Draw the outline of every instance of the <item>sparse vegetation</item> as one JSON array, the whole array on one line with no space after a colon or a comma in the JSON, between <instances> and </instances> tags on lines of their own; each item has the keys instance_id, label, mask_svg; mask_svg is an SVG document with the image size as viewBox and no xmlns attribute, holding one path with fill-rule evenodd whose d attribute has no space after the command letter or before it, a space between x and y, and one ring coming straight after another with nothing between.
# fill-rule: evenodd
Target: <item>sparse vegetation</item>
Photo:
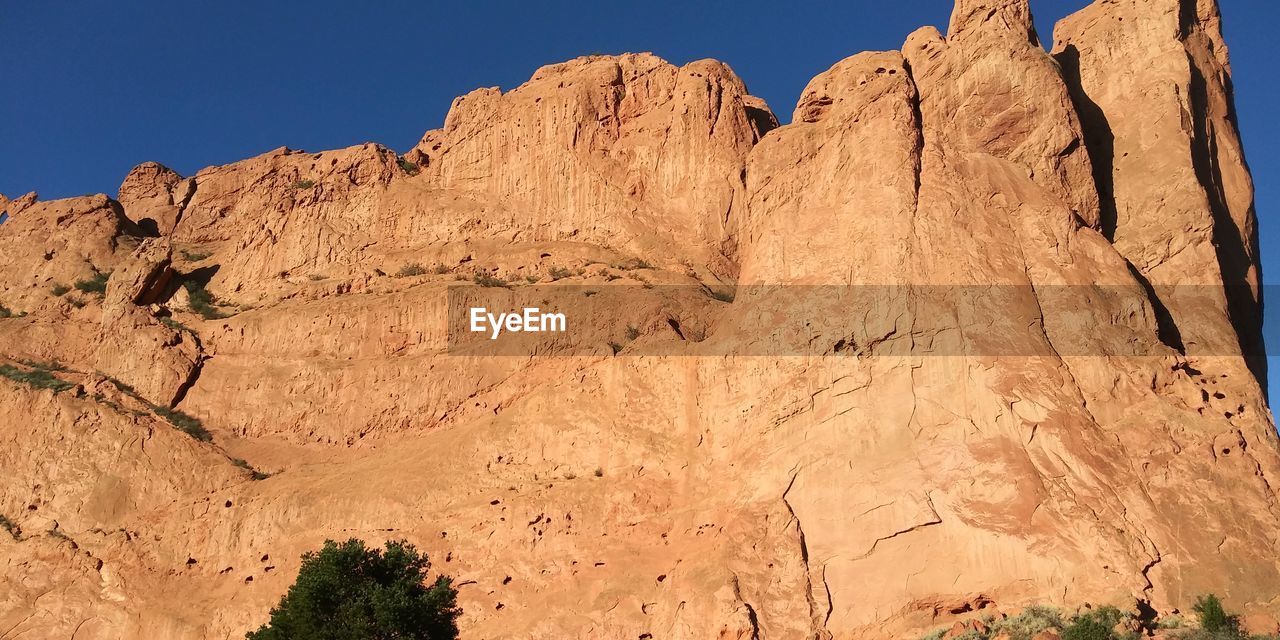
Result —
<instances>
[{"instance_id":1,"label":"sparse vegetation","mask_svg":"<svg viewBox=\"0 0 1280 640\"><path fill-rule=\"evenodd\" d=\"M171 317L165 316L158 319L164 326L177 331L183 331L194 334L195 332L185 325Z\"/></svg>"},{"instance_id":2,"label":"sparse vegetation","mask_svg":"<svg viewBox=\"0 0 1280 640\"><path fill-rule=\"evenodd\" d=\"M455 640L458 635L456 621L461 612L456 603L457 592L448 576L441 576L428 584L427 577L431 566L427 556L405 541L387 541L384 550L368 549L362 541L352 538L340 544L327 539L321 551L304 553L297 579L270 614L268 623L246 635L246 640L280 640L307 638L336 640L351 638L396 638L426 640Z\"/></svg>"},{"instance_id":3,"label":"sparse vegetation","mask_svg":"<svg viewBox=\"0 0 1280 640\"><path fill-rule=\"evenodd\" d=\"M259 471L242 458L231 458L231 462L235 466L250 472L252 480L262 480L270 477L271 474Z\"/></svg>"},{"instance_id":4,"label":"sparse vegetation","mask_svg":"<svg viewBox=\"0 0 1280 640\"><path fill-rule=\"evenodd\" d=\"M610 342L609 345L611 349L613 354L616 355L623 350L623 346L615 342Z\"/></svg>"},{"instance_id":5,"label":"sparse vegetation","mask_svg":"<svg viewBox=\"0 0 1280 640\"><path fill-rule=\"evenodd\" d=\"M82 293L91 294L105 295L107 285L111 272L95 272L95 275L90 278L80 280L75 283L75 288Z\"/></svg>"},{"instance_id":6,"label":"sparse vegetation","mask_svg":"<svg viewBox=\"0 0 1280 640\"><path fill-rule=\"evenodd\" d=\"M473 282L479 286L488 287L508 287L508 281L493 275L486 271L481 270L477 270L473 277Z\"/></svg>"},{"instance_id":7,"label":"sparse vegetation","mask_svg":"<svg viewBox=\"0 0 1280 640\"><path fill-rule=\"evenodd\" d=\"M190 309L207 320L223 318L227 316L217 306L216 298L207 290L203 284L195 281L188 280L182 284L188 293Z\"/></svg>"},{"instance_id":8,"label":"sparse vegetation","mask_svg":"<svg viewBox=\"0 0 1280 640\"><path fill-rule=\"evenodd\" d=\"M2 528L11 536L16 540L19 539L21 533L21 529L5 516L0 515L0 528Z\"/></svg>"},{"instance_id":9,"label":"sparse vegetation","mask_svg":"<svg viewBox=\"0 0 1280 640\"><path fill-rule=\"evenodd\" d=\"M53 375L53 371L58 370L48 366L23 363L31 369L27 371L9 364L0 365L0 376L26 385L35 389L52 389L56 394L73 388L77 386Z\"/></svg>"},{"instance_id":10,"label":"sparse vegetation","mask_svg":"<svg viewBox=\"0 0 1280 640\"><path fill-rule=\"evenodd\" d=\"M526 282L530 284L535 284L541 280L539 276L535 274L530 274L525 277Z\"/></svg>"},{"instance_id":11,"label":"sparse vegetation","mask_svg":"<svg viewBox=\"0 0 1280 640\"><path fill-rule=\"evenodd\" d=\"M1197 599L1193 608L1199 623L1198 628L1187 628L1179 616L1167 616L1156 622L1140 619L1133 614L1123 612L1114 607L1106 606L1084 611L1069 617L1050 607L1030 606L1018 615L1006 618L984 617L981 625L973 624L956 640L993 640L998 637L1010 640L1031 640L1045 630L1053 630L1064 640L1134 640L1158 628L1163 636L1175 640L1278 640L1277 636L1248 636L1241 628L1239 617L1226 611L1217 597L1210 594ZM924 636L923 640L935 640L945 636L947 629L943 628Z\"/></svg>"},{"instance_id":12,"label":"sparse vegetation","mask_svg":"<svg viewBox=\"0 0 1280 640\"><path fill-rule=\"evenodd\" d=\"M603 477L604 473L603 469L601 467L597 467L594 472L594 476L598 478Z\"/></svg>"},{"instance_id":13,"label":"sparse vegetation","mask_svg":"<svg viewBox=\"0 0 1280 640\"><path fill-rule=\"evenodd\" d=\"M447 265L443 263L436 263L432 268L432 273L439 275L443 275L451 272L451 268Z\"/></svg>"},{"instance_id":14,"label":"sparse vegetation","mask_svg":"<svg viewBox=\"0 0 1280 640\"><path fill-rule=\"evenodd\" d=\"M418 263L409 263L404 265L396 272L395 277L402 278L423 275L427 273L427 269Z\"/></svg>"},{"instance_id":15,"label":"sparse vegetation","mask_svg":"<svg viewBox=\"0 0 1280 640\"><path fill-rule=\"evenodd\" d=\"M0 318L8 318L12 316L12 312L8 308L3 305L0 305Z\"/></svg>"},{"instance_id":16,"label":"sparse vegetation","mask_svg":"<svg viewBox=\"0 0 1280 640\"><path fill-rule=\"evenodd\" d=\"M721 302L732 303L735 298L735 294L731 289L719 290L708 288L708 294L711 298Z\"/></svg>"},{"instance_id":17,"label":"sparse vegetation","mask_svg":"<svg viewBox=\"0 0 1280 640\"><path fill-rule=\"evenodd\" d=\"M314 187L316 183L312 180L304 179L305 180L300 180L294 183L291 187L295 190L305 190L310 189Z\"/></svg>"},{"instance_id":18,"label":"sparse vegetation","mask_svg":"<svg viewBox=\"0 0 1280 640\"><path fill-rule=\"evenodd\" d=\"M640 330L633 326L628 326L626 332L626 336L629 341L633 341L637 339L641 334Z\"/></svg>"},{"instance_id":19,"label":"sparse vegetation","mask_svg":"<svg viewBox=\"0 0 1280 640\"><path fill-rule=\"evenodd\" d=\"M626 262L611 265L613 268L621 270L630 270L653 269L653 266L645 260L639 258L635 258Z\"/></svg>"},{"instance_id":20,"label":"sparse vegetation","mask_svg":"<svg viewBox=\"0 0 1280 640\"><path fill-rule=\"evenodd\" d=\"M71 291L71 288L65 285L59 283L55 283L51 288L51 293L56 297L60 297Z\"/></svg>"},{"instance_id":21,"label":"sparse vegetation","mask_svg":"<svg viewBox=\"0 0 1280 640\"><path fill-rule=\"evenodd\" d=\"M418 165L403 158L398 158L398 165L402 171L411 176L416 175L419 171Z\"/></svg>"},{"instance_id":22,"label":"sparse vegetation","mask_svg":"<svg viewBox=\"0 0 1280 640\"><path fill-rule=\"evenodd\" d=\"M570 277L573 274L568 270L561 267L554 267L554 266L549 269L549 275L553 282L555 281Z\"/></svg>"},{"instance_id":23,"label":"sparse vegetation","mask_svg":"<svg viewBox=\"0 0 1280 640\"><path fill-rule=\"evenodd\" d=\"M213 254L205 252L193 252L184 249L179 252L185 260L192 262L199 262L208 258Z\"/></svg>"},{"instance_id":24,"label":"sparse vegetation","mask_svg":"<svg viewBox=\"0 0 1280 640\"><path fill-rule=\"evenodd\" d=\"M78 297L70 297L66 300L75 308L79 309L84 307L87 303L86 301Z\"/></svg>"},{"instance_id":25,"label":"sparse vegetation","mask_svg":"<svg viewBox=\"0 0 1280 640\"><path fill-rule=\"evenodd\" d=\"M198 440L204 442L212 441L212 436L204 427L200 420L181 411L160 405L151 405L152 410L158 415L165 419L178 429Z\"/></svg>"}]
</instances>

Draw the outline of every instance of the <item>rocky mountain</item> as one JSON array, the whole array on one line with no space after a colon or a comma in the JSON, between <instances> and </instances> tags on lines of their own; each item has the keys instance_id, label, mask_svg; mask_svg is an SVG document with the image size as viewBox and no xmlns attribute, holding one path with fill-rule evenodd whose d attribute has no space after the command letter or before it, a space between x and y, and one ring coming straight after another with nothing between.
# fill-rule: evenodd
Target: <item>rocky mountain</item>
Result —
<instances>
[{"instance_id":1,"label":"rocky mountain","mask_svg":"<svg viewBox=\"0 0 1280 640\"><path fill-rule=\"evenodd\" d=\"M1230 68L1215 0L1100 0L1058 23L1050 52L1035 33L1027 0L958 0L947 33L920 28L896 51L853 54L810 81L784 127L725 63L704 60L677 67L653 55L589 56L545 67L514 90L481 89L456 99L444 124L403 155L375 144L315 153L282 149L185 177L152 162L132 170L115 197L0 200L0 416L0 598L0 638L232 638L256 627L294 579L301 554L328 538L407 539L430 553L436 569L458 580L464 638L904 638L978 615L1042 603L1067 608L1107 603L1160 616L1187 611L1197 595L1214 592L1263 632L1280 611L1280 449L1265 393L1256 212L1233 109ZM450 343L450 291L463 286L515 296L552 290L626 293L584 320L592 340L517 356L469 352Z\"/></svg>"}]
</instances>

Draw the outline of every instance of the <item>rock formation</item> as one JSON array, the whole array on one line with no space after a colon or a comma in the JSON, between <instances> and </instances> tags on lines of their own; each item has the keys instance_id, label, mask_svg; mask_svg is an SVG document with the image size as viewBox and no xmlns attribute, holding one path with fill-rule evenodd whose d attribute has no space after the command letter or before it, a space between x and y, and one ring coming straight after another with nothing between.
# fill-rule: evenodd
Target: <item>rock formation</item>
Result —
<instances>
[{"instance_id":1,"label":"rock formation","mask_svg":"<svg viewBox=\"0 0 1280 640\"><path fill-rule=\"evenodd\" d=\"M407 539L429 552L436 568L458 579L464 638L899 638L1032 604L1182 611L1206 592L1267 625L1280 595L1280 448L1263 389L1260 274L1252 190L1234 117L1226 49L1213 0L1099 0L1059 23L1051 54L1039 42L1026 0L958 0L947 33L920 28L896 51L853 54L810 81L784 127L724 63L704 60L677 67L651 55L591 56L543 68L518 89L480 89L456 100L444 124L403 155L374 144L317 153L281 149L185 178L153 162L131 171L117 197L0 200L10 216L0 240L0 375L0 546L0 633L12 638L236 638L260 623L296 575L300 555L328 538ZM450 296L461 284L504 296L627 295L583 321L594 345L551 342L539 358L460 351L449 341Z\"/></svg>"}]
</instances>

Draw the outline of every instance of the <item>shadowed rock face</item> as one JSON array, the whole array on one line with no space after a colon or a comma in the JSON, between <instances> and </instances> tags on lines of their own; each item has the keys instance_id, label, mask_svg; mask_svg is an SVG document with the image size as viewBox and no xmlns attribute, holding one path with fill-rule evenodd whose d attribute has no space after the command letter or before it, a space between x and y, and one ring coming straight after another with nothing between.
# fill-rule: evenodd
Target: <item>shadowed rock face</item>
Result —
<instances>
[{"instance_id":1,"label":"shadowed rock face","mask_svg":"<svg viewBox=\"0 0 1280 640\"><path fill-rule=\"evenodd\" d=\"M1058 24L1052 55L1041 47L1026 0L960 0L945 35L930 27L908 35L901 51L857 53L810 81L785 127L724 63L702 60L678 68L649 54L587 57L540 69L528 83L506 92L484 88L456 100L445 123L403 156L374 144L315 154L282 149L185 178L150 162L130 172L117 199L1 200L12 217L0 231L0 344L3 361L25 372L57 359L71 388L57 393L0 377L0 511L19 532L0 536L0 628L17 637L222 638L256 627L294 578L300 554L329 538L409 538L460 584L463 637L878 638L910 636L980 611L1106 603L1186 611L1199 593L1219 593L1231 608L1267 616L1280 589L1277 442L1257 360L1261 297L1252 189L1232 111L1230 76L1216 5L1208 0L1100 0ZM631 288L627 303L580 320L602 338L594 348L570 350L553 343L538 358L459 355L448 348L448 286L475 279L519 292L536 282ZM874 305L833 294L796 313L794 291L840 291L852 285L877 293ZM111 272L105 291L51 291ZM208 444L175 430L195 418L214 435ZM929 296L949 287L979 292L976 301ZM759 347L768 355L728 356L728 345ZM235 459L275 475L257 482ZM654 346L666 355L628 356Z\"/></svg>"}]
</instances>

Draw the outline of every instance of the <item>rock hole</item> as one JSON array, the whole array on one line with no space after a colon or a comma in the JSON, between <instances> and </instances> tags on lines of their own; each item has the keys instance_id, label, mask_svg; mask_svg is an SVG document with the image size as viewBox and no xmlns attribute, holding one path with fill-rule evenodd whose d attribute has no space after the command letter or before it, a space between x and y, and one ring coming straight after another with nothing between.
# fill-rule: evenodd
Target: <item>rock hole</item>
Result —
<instances>
[{"instance_id":1,"label":"rock hole","mask_svg":"<svg viewBox=\"0 0 1280 640\"><path fill-rule=\"evenodd\" d=\"M503 585L507 585L512 581L512 577L511 576L507 576L503 579L502 583Z\"/></svg>"},{"instance_id":2,"label":"rock hole","mask_svg":"<svg viewBox=\"0 0 1280 640\"><path fill-rule=\"evenodd\" d=\"M253 582L253 576L247 576L244 580L245 583L248 584Z\"/></svg>"},{"instance_id":3,"label":"rock hole","mask_svg":"<svg viewBox=\"0 0 1280 640\"><path fill-rule=\"evenodd\" d=\"M233 506L233 502L230 500L226 500L224 504L224 508L229 508Z\"/></svg>"},{"instance_id":4,"label":"rock hole","mask_svg":"<svg viewBox=\"0 0 1280 640\"><path fill-rule=\"evenodd\" d=\"M664 582L667 577L667 575L665 574L661 574L657 577L656 581L660 583Z\"/></svg>"}]
</instances>

